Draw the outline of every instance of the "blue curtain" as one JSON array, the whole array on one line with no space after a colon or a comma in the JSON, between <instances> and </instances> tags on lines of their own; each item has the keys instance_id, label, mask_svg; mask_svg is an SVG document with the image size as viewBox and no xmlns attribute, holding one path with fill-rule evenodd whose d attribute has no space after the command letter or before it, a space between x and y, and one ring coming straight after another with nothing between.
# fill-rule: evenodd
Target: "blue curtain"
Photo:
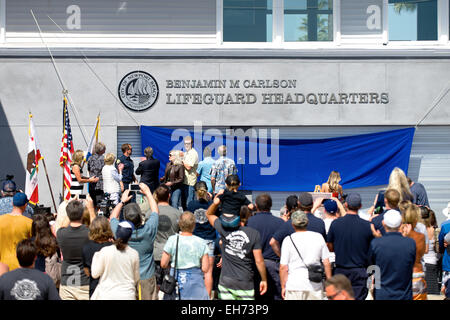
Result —
<instances>
[{"instance_id":1,"label":"blue curtain","mask_svg":"<svg viewBox=\"0 0 450 320\"><path fill-rule=\"evenodd\" d=\"M329 175L332 170L338 171L342 177L341 184L344 188L353 188L387 184L390 173L395 167L399 167L407 174L412 144L415 128L402 129L368 134L322 139L287 139L273 140L269 139L252 141L229 138L222 141L227 143L228 149L233 146L235 151L232 156L237 165L238 171L242 184L241 189L259 191L313 191L315 186L327 181ZM168 160L169 151L176 147L181 150L183 137L179 134L174 135L176 141L170 141L174 130L160 127L141 126L141 133L142 151L149 145L153 148L155 157L161 161L161 167L160 176L162 176ZM206 133L199 134L185 130L185 135L189 134L196 139L194 145L201 158L204 147L208 146L214 139ZM257 160L251 159L250 150L257 150ZM245 143L245 156L237 153L238 148L242 148ZM199 137L202 143L200 148Z\"/></svg>"}]
</instances>

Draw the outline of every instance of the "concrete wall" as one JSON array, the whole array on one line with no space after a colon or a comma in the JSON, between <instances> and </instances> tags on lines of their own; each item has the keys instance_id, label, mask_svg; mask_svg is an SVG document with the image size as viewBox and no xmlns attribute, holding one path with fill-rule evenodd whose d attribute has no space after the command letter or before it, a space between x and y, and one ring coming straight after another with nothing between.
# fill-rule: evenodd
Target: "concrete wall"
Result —
<instances>
[{"instance_id":1,"label":"concrete wall","mask_svg":"<svg viewBox=\"0 0 450 320\"><path fill-rule=\"evenodd\" d=\"M443 91L450 78L450 61L444 59L370 60L221 59L90 59L92 67L115 96L109 93L81 59L57 59L57 65L78 113L71 111L70 115L75 148L86 149L82 131L88 141L99 111L101 115L100 139L107 144L107 152L116 152L116 127L145 125L168 126L192 126L195 121L200 121L206 126L282 126L415 125L424 115L433 102ZM59 159L62 124L62 89L49 59L35 59L1 58L0 63L0 127L2 151L1 178L7 173L15 174L18 185L24 186L25 176L23 170L27 147L27 112L32 112L55 195L61 192L62 171L59 166ZM159 97L154 106L143 112L132 112L121 105L116 94L119 82L128 73L136 70L146 71L154 77L159 87ZM388 93L389 103L323 104L261 104L261 93L303 94L316 93ZM187 104L173 105L167 103L167 94L175 95L179 93L195 93L254 94L259 100L253 104L205 105ZM181 89L167 88L167 80L226 80L226 88L211 88ZM446 95L422 124L427 125L447 125L450 121L450 96ZM243 88L243 80L283 80L296 80L296 88ZM41 202L51 204L43 174L40 170ZM229 88L229 80L240 80L240 88Z\"/></svg>"}]
</instances>

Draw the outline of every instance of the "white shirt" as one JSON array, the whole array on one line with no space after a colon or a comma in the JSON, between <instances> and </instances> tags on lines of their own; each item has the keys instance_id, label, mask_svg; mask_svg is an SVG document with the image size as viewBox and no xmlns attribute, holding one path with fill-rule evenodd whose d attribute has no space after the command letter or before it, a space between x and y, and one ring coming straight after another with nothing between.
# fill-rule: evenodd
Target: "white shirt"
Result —
<instances>
[{"instance_id":1,"label":"white shirt","mask_svg":"<svg viewBox=\"0 0 450 320\"><path fill-rule=\"evenodd\" d=\"M128 245L124 251L119 251L114 244L103 248L94 254L91 269L93 279L100 277L99 282L90 300L136 300L136 287L140 278L139 267L139 253Z\"/></svg>"},{"instance_id":2,"label":"white shirt","mask_svg":"<svg viewBox=\"0 0 450 320\"><path fill-rule=\"evenodd\" d=\"M282 241L280 264L287 265L288 267L288 278L286 284L286 290L297 291L315 291L322 290L322 284L310 282L308 278L308 272L305 263L309 265L315 263L319 263L323 260L329 258L329 251L321 234L310 231L303 232L296 232L290 235L292 238L304 261L302 261L289 236Z\"/></svg>"},{"instance_id":3,"label":"white shirt","mask_svg":"<svg viewBox=\"0 0 450 320\"><path fill-rule=\"evenodd\" d=\"M120 186L120 182L122 178L122 174L118 174L117 170L114 165L106 165L102 168L103 188L104 192L112 194L113 193L118 193L121 191Z\"/></svg>"}]
</instances>

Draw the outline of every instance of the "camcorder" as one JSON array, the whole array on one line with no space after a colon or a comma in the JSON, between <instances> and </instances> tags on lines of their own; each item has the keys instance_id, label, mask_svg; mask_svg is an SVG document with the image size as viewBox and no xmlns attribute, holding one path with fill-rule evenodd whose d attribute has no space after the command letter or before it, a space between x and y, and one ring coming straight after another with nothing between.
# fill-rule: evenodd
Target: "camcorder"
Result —
<instances>
[{"instance_id":1,"label":"camcorder","mask_svg":"<svg viewBox=\"0 0 450 320\"><path fill-rule=\"evenodd\" d=\"M113 202L114 201L110 199L110 194L108 193L104 193L104 198L99 201L97 205L98 207L98 215L102 215L106 217L107 218L109 218L111 213L115 206Z\"/></svg>"}]
</instances>

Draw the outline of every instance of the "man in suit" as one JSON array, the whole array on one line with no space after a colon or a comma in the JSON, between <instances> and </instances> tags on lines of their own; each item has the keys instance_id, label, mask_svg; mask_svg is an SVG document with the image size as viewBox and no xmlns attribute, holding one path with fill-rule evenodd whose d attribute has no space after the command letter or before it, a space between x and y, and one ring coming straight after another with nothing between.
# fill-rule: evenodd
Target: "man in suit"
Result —
<instances>
[{"instance_id":1,"label":"man in suit","mask_svg":"<svg viewBox=\"0 0 450 320\"><path fill-rule=\"evenodd\" d=\"M141 176L140 182L146 184L150 189L152 194L159 185L159 177L160 161L154 158L153 157L153 150L150 146L144 149L144 154L147 159L139 163L138 167L135 172L136 174Z\"/></svg>"}]
</instances>

